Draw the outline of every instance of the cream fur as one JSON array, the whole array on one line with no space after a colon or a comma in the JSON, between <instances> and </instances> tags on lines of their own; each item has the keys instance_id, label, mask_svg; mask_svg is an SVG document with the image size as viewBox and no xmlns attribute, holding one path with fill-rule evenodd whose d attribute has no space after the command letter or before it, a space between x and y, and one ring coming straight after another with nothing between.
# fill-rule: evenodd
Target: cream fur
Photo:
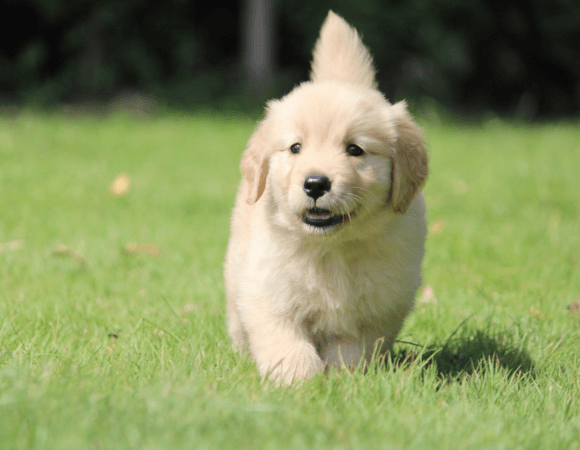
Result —
<instances>
[{"instance_id":1,"label":"cream fur","mask_svg":"<svg viewBox=\"0 0 580 450\"><path fill-rule=\"evenodd\" d=\"M421 283L420 273L426 232L424 202L420 191L427 177L427 159L421 130L412 120L403 102L391 105L375 87L372 59L355 31L342 18L330 12L323 26L314 53L311 81L303 83L282 99L269 102L266 115L249 142L240 166L244 174L233 213L230 238L225 265L225 277L228 305L228 328L234 347L248 348L261 374L286 383L311 377L327 364L352 366L364 359L369 360L376 346L382 351L390 348L413 304L416 291ZM343 223L320 229L303 222L303 217L315 205L345 219ZM315 201L304 192L304 179L313 174L327 176L331 181L331 190ZM345 150L352 143L365 150L362 156L350 156ZM289 150L294 143L302 144L298 155Z\"/></svg>"}]
</instances>

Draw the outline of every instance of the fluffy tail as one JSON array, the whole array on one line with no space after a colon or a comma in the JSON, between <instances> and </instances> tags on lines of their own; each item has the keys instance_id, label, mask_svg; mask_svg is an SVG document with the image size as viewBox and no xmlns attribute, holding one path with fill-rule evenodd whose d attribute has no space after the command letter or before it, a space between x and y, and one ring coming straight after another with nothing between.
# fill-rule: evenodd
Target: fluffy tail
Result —
<instances>
[{"instance_id":1,"label":"fluffy tail","mask_svg":"<svg viewBox=\"0 0 580 450\"><path fill-rule=\"evenodd\" d=\"M375 72L372 57L360 38L356 30L347 24L345 20L330 10L322 26L319 38L315 46L311 68L311 81L333 78L342 79L376 89Z\"/></svg>"}]
</instances>

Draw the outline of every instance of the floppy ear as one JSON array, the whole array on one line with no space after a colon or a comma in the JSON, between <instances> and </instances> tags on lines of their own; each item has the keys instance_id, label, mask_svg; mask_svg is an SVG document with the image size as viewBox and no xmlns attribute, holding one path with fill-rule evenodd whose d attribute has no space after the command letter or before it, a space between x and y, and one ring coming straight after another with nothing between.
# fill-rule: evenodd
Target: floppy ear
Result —
<instances>
[{"instance_id":1,"label":"floppy ear","mask_svg":"<svg viewBox=\"0 0 580 450\"><path fill-rule=\"evenodd\" d=\"M244 179L248 185L248 194L246 200L247 204L253 204L258 201L265 189L268 171L269 157L265 120L263 120L251 137L243 154L240 167L244 175Z\"/></svg>"},{"instance_id":2,"label":"floppy ear","mask_svg":"<svg viewBox=\"0 0 580 450\"><path fill-rule=\"evenodd\" d=\"M412 119L407 110L406 102L401 101L391 107L394 114L394 122L397 134L394 149L390 199L395 212L404 214L412 201L424 185L428 175L428 157L425 147L423 131Z\"/></svg>"}]
</instances>

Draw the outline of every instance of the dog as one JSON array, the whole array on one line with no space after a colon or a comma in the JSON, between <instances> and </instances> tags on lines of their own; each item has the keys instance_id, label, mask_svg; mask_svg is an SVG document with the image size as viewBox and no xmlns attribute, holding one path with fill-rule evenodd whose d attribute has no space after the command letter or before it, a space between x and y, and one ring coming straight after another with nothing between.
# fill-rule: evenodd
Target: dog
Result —
<instances>
[{"instance_id":1,"label":"dog","mask_svg":"<svg viewBox=\"0 0 580 450\"><path fill-rule=\"evenodd\" d=\"M233 212L224 272L227 301L228 329L234 348L248 349L262 376L283 383L309 379L329 365L340 367L369 363L374 354L390 349L414 303L416 292L421 284L421 265L426 235L425 206L421 190L428 176L428 159L422 129L412 120L404 101L391 105L378 90L372 58L355 29L330 10L314 49L310 80L302 83L281 99L268 101L265 115L250 139L241 161L242 180Z\"/></svg>"}]
</instances>

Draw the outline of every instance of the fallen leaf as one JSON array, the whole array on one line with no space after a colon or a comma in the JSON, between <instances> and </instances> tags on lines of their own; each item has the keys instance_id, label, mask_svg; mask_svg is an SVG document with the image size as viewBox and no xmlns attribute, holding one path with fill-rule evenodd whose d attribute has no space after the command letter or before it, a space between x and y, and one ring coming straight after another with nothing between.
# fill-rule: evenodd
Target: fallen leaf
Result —
<instances>
[{"instance_id":1,"label":"fallen leaf","mask_svg":"<svg viewBox=\"0 0 580 450\"><path fill-rule=\"evenodd\" d=\"M113 196L117 197L121 197L127 194L130 188L131 184L131 180L127 174L120 174L110 185L109 191Z\"/></svg>"},{"instance_id":2,"label":"fallen leaf","mask_svg":"<svg viewBox=\"0 0 580 450\"><path fill-rule=\"evenodd\" d=\"M78 261L81 265L86 265L86 260L83 255L82 255L78 252L66 246L62 245L61 245L52 253L58 256L69 256L73 258Z\"/></svg>"},{"instance_id":3,"label":"fallen leaf","mask_svg":"<svg viewBox=\"0 0 580 450\"><path fill-rule=\"evenodd\" d=\"M151 244L133 243L127 243L123 249L123 251L127 254L147 253L148 254L155 257L159 256L161 252L160 248L155 245Z\"/></svg>"},{"instance_id":4,"label":"fallen leaf","mask_svg":"<svg viewBox=\"0 0 580 450\"><path fill-rule=\"evenodd\" d=\"M568 310L573 313L580 313L580 299L573 301L568 307Z\"/></svg>"},{"instance_id":5,"label":"fallen leaf","mask_svg":"<svg viewBox=\"0 0 580 450\"><path fill-rule=\"evenodd\" d=\"M419 303L435 303L438 302L433 289L430 285L426 285L423 290L418 300Z\"/></svg>"},{"instance_id":6,"label":"fallen leaf","mask_svg":"<svg viewBox=\"0 0 580 450\"><path fill-rule=\"evenodd\" d=\"M17 240L9 242L0 244L0 253L17 250L23 247L24 245L24 241L20 240Z\"/></svg>"},{"instance_id":7,"label":"fallen leaf","mask_svg":"<svg viewBox=\"0 0 580 450\"><path fill-rule=\"evenodd\" d=\"M446 225L446 221L443 219L439 220L437 220L431 223L429 227L429 234L434 235L436 235L440 233L444 230Z\"/></svg>"}]
</instances>

